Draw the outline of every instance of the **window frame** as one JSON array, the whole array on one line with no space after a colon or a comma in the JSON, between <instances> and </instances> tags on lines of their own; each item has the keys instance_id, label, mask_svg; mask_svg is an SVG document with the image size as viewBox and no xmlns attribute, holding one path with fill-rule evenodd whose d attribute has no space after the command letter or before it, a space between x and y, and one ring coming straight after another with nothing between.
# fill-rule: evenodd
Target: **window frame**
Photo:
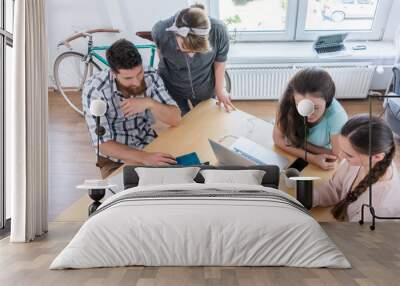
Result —
<instances>
[{"instance_id":1,"label":"window frame","mask_svg":"<svg viewBox=\"0 0 400 286\"><path fill-rule=\"evenodd\" d=\"M268 31L253 32L249 31L230 31L231 38L236 42L258 42L281 41L313 41L320 35L326 35L340 33L350 33L346 40L382 40L387 23L389 11L392 6L393 0L379 0L375 18L372 29L369 31L345 30L331 30L309 31L304 30L306 22L308 2L310 0L288 0L288 7L286 19L286 31L282 32ZM220 0L207 0L206 3L209 9L210 15L215 18L219 19L219 4Z\"/></svg>"}]
</instances>

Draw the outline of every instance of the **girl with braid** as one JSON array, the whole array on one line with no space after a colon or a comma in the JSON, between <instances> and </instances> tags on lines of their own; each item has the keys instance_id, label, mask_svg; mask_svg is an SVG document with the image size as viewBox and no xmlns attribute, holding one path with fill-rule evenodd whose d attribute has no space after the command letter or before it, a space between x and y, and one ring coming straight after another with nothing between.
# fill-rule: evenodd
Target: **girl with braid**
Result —
<instances>
[{"instance_id":1,"label":"girl with braid","mask_svg":"<svg viewBox=\"0 0 400 286\"><path fill-rule=\"evenodd\" d=\"M371 117L373 134L372 139L372 169L369 173L369 115L357 115L349 120L342 128L339 140L341 151L340 157L344 158L333 176L328 182L324 182L317 186L314 191L314 206L334 206L332 213L335 218L340 221L359 221L361 213L361 205L369 203L369 178L371 178L372 186L372 200L376 215L381 216L400 216L400 181L398 171L393 161L395 153L395 144L392 131L383 120L376 117ZM366 208L365 215L365 220L371 220L370 212Z\"/></svg>"}]
</instances>

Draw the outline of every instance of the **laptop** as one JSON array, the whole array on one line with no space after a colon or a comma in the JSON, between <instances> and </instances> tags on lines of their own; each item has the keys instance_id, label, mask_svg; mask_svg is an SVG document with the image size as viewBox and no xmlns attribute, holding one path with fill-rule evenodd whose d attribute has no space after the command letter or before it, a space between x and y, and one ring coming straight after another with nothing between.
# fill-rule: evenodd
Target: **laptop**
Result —
<instances>
[{"instance_id":1,"label":"laptop","mask_svg":"<svg viewBox=\"0 0 400 286\"><path fill-rule=\"evenodd\" d=\"M345 49L344 41L348 34L346 33L341 33L339 34L327 35L323 36L319 36L314 43L313 47L319 58L327 58L332 57L349 56L351 53Z\"/></svg>"},{"instance_id":2,"label":"laptop","mask_svg":"<svg viewBox=\"0 0 400 286\"><path fill-rule=\"evenodd\" d=\"M257 165L277 165L280 169L284 169L288 164L288 160L284 157L271 150L269 150L258 144L244 137L241 137L235 141L233 145L228 148L219 143L209 139L209 143L220 165L246 166Z\"/></svg>"}]
</instances>

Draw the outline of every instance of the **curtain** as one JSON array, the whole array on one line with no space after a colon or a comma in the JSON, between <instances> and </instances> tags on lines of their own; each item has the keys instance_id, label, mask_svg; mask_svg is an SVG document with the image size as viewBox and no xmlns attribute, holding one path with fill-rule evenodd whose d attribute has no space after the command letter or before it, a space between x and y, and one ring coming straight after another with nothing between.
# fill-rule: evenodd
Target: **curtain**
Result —
<instances>
[{"instance_id":1,"label":"curtain","mask_svg":"<svg viewBox=\"0 0 400 286\"><path fill-rule=\"evenodd\" d=\"M14 35L14 52L13 92L11 98L6 98L7 109L6 114L6 164L7 168L6 175L7 187L11 188L11 242L27 242L32 240L46 232L48 228L47 214L48 194L48 142L47 138L48 106L48 60L45 0L20 0L15 2Z\"/></svg>"}]
</instances>

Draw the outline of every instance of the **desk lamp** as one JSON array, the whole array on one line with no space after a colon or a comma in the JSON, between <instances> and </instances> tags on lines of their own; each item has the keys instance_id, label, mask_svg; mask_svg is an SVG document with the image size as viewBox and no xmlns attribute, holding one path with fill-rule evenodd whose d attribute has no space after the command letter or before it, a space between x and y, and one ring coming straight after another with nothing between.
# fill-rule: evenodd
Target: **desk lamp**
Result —
<instances>
[{"instance_id":1,"label":"desk lamp","mask_svg":"<svg viewBox=\"0 0 400 286\"><path fill-rule=\"evenodd\" d=\"M100 125L100 117L104 115L106 112L107 107L105 102L104 101L99 99L96 99L91 102L90 109L91 114L96 117L96 127L95 132L97 136L97 164L96 164L98 167L99 159L99 153L100 137L104 135L106 131L104 127Z\"/></svg>"},{"instance_id":2,"label":"desk lamp","mask_svg":"<svg viewBox=\"0 0 400 286\"><path fill-rule=\"evenodd\" d=\"M296 181L296 196L297 200L301 202L307 209L311 209L313 200L313 181L319 179L318 177L293 177L289 179ZM299 102L297 106L297 110L300 115L304 117L305 138L304 141L305 157L305 161L307 161L307 117L313 113L315 109L314 104L310 99L304 99Z\"/></svg>"},{"instance_id":3,"label":"desk lamp","mask_svg":"<svg viewBox=\"0 0 400 286\"><path fill-rule=\"evenodd\" d=\"M304 144L305 154L305 161L307 161L307 117L311 115L314 111L315 110L314 105L314 104L311 100L307 99L304 99L300 101L297 106L298 113L304 118L305 138Z\"/></svg>"},{"instance_id":4,"label":"desk lamp","mask_svg":"<svg viewBox=\"0 0 400 286\"><path fill-rule=\"evenodd\" d=\"M90 216L100 205L100 201L105 195L106 189L112 187L108 185L106 181L100 180L86 180L84 185L78 186L79 189L87 189L90 198L94 201L89 207L88 211ZM107 107L105 101L98 99L96 99L91 102L90 109L91 114L96 117L96 127L95 132L97 136L97 162L96 164L99 168L99 153L100 137L104 135L106 131L104 127L100 125L100 117L104 115L106 112Z\"/></svg>"}]
</instances>

